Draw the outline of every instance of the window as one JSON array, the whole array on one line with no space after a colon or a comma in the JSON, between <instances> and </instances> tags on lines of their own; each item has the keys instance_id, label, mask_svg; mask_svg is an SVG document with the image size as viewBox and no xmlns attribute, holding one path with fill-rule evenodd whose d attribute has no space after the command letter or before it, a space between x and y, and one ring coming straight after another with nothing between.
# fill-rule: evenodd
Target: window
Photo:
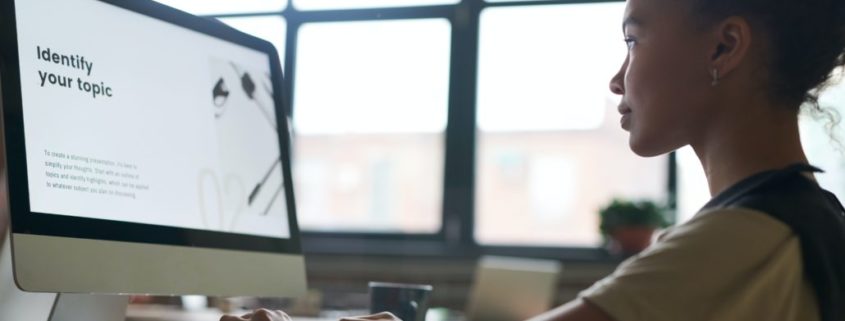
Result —
<instances>
[{"instance_id":1,"label":"window","mask_svg":"<svg viewBox=\"0 0 845 321\"><path fill-rule=\"evenodd\" d=\"M609 80L624 60L625 48L619 27L625 3L490 8L481 13L478 94L478 154L476 222L476 239L484 244L563 246L597 246L601 241L598 218L599 209L616 197L666 201L667 160L663 158L643 159L634 155L627 146L627 134L619 127L618 100L608 89Z\"/></svg>"},{"instance_id":2,"label":"window","mask_svg":"<svg viewBox=\"0 0 845 321\"><path fill-rule=\"evenodd\" d=\"M294 94L295 172L300 221L303 228L314 231L354 231L420 233L435 233L440 230L444 156L444 134L448 104L450 25L446 19L415 19L405 20L353 22L311 23L300 26Z\"/></svg>"},{"instance_id":3,"label":"window","mask_svg":"<svg viewBox=\"0 0 845 321\"><path fill-rule=\"evenodd\" d=\"M276 48L280 55L280 60L282 68L284 69L284 54L286 46L286 30L287 28L285 19L280 16L274 15L268 16L255 16L231 18L220 18L221 21L241 31L263 39L272 43Z\"/></svg>"},{"instance_id":4,"label":"window","mask_svg":"<svg viewBox=\"0 0 845 321\"><path fill-rule=\"evenodd\" d=\"M478 127L484 131L531 131L594 130L602 126L607 112L614 114L618 98L610 93L608 87L609 79L619 68L625 57L625 48L619 28L624 3L491 8L482 12L480 27L478 110Z\"/></svg>"},{"instance_id":5,"label":"window","mask_svg":"<svg viewBox=\"0 0 845 321\"><path fill-rule=\"evenodd\" d=\"M200 15L225 14L249 13L272 12L281 12L287 5L287 0L239 0L235 1L231 0L155 0L164 4L193 14Z\"/></svg>"},{"instance_id":6,"label":"window","mask_svg":"<svg viewBox=\"0 0 845 321\"><path fill-rule=\"evenodd\" d=\"M708 182L699 159L691 147L687 146L677 151L678 185L677 216L677 223L682 223L687 221L695 215L711 198Z\"/></svg>"},{"instance_id":7,"label":"window","mask_svg":"<svg viewBox=\"0 0 845 321\"><path fill-rule=\"evenodd\" d=\"M306 233L303 243L309 251L344 249L350 253L377 248L373 253L401 254L405 246L423 244L427 253L481 253L600 258L597 210L615 197L667 201L670 194L668 158L642 159L631 153L615 107L619 99L608 91L608 81L622 63L626 50L619 27L625 2L588 1L582 5L560 0L539 1L459 0L293 0L290 6L284 1L165 1L190 11L213 15L241 30L271 41L283 53L292 109L294 175L300 224Z\"/></svg>"},{"instance_id":8,"label":"window","mask_svg":"<svg viewBox=\"0 0 845 321\"><path fill-rule=\"evenodd\" d=\"M293 5L300 10L329 10L365 8L373 8L419 6L432 5L455 4L461 0L293 0Z\"/></svg>"},{"instance_id":9,"label":"window","mask_svg":"<svg viewBox=\"0 0 845 321\"><path fill-rule=\"evenodd\" d=\"M800 123L801 127L802 143L810 163L823 169L827 172L815 175L819 184L833 193L841 200L845 200L845 130L841 121L833 122L824 115L805 111L802 115ZM845 112L845 70L840 68L836 73L839 82L825 90L820 97L820 106L833 115L834 119L841 119Z\"/></svg>"}]
</instances>

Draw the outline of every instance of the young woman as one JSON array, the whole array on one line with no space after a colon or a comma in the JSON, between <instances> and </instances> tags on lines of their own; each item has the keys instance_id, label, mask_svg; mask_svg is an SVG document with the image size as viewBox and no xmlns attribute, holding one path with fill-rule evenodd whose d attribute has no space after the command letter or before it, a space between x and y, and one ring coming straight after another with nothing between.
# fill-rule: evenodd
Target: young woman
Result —
<instances>
[{"instance_id":1,"label":"young woman","mask_svg":"<svg viewBox=\"0 0 845 321\"><path fill-rule=\"evenodd\" d=\"M582 293L577 300L532 319L536 321L734 320L845 321L845 221L840 203L816 184L799 139L798 114L801 107L817 109L816 90L828 82L834 69L845 64L845 0L628 0L622 27L629 52L619 72L611 79L610 90L623 97L619 109L622 128L630 132L630 147L638 156L658 156L691 144L705 170L713 199L690 221L665 233L653 247L623 263L613 274Z\"/></svg>"}]
</instances>

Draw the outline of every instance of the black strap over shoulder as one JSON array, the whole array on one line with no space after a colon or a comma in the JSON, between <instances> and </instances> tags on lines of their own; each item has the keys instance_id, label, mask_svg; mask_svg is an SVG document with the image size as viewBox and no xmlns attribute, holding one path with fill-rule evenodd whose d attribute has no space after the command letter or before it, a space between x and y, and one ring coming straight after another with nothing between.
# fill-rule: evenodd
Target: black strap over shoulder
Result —
<instances>
[{"instance_id":1,"label":"black strap over shoulder","mask_svg":"<svg viewBox=\"0 0 845 321\"><path fill-rule=\"evenodd\" d=\"M816 291L819 304L822 321L845 321L845 209L836 197L802 174L804 172L822 172L818 168L805 164L796 164L780 170L765 172L751 176L721 193L710 201L704 208L740 207L752 209L766 213L789 226L800 239L804 272Z\"/></svg>"}]
</instances>

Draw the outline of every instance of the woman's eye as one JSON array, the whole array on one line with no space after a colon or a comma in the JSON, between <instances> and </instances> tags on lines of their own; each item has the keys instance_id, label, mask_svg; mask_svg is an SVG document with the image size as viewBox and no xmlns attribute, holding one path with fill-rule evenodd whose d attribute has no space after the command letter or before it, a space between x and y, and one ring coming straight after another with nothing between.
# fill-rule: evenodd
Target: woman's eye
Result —
<instances>
[{"instance_id":1,"label":"woman's eye","mask_svg":"<svg viewBox=\"0 0 845 321\"><path fill-rule=\"evenodd\" d=\"M624 41L629 50L632 49L632 48L636 42L635 38L627 37L624 39Z\"/></svg>"}]
</instances>

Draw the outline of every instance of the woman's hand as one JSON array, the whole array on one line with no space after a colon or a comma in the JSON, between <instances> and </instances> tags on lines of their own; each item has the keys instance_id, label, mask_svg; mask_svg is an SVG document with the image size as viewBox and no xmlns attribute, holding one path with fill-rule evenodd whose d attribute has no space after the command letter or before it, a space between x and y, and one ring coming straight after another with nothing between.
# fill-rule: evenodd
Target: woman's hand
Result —
<instances>
[{"instance_id":1,"label":"woman's hand","mask_svg":"<svg viewBox=\"0 0 845 321\"><path fill-rule=\"evenodd\" d=\"M343 318L339 321L403 321L398 318L390 312L383 312L376 314L367 316L351 317Z\"/></svg>"},{"instance_id":2,"label":"woman's hand","mask_svg":"<svg viewBox=\"0 0 845 321\"><path fill-rule=\"evenodd\" d=\"M293 321L288 315L283 312L278 310L258 309L251 313L248 313L239 317L235 316L227 315L222 316L220 321Z\"/></svg>"},{"instance_id":3,"label":"woman's hand","mask_svg":"<svg viewBox=\"0 0 845 321\"><path fill-rule=\"evenodd\" d=\"M221 317L220 321L293 321L288 315L281 311L276 310L258 309L251 313L246 314L239 317L237 316L225 315ZM376 314L367 316L351 317L343 318L339 321L403 321L387 311Z\"/></svg>"}]
</instances>

